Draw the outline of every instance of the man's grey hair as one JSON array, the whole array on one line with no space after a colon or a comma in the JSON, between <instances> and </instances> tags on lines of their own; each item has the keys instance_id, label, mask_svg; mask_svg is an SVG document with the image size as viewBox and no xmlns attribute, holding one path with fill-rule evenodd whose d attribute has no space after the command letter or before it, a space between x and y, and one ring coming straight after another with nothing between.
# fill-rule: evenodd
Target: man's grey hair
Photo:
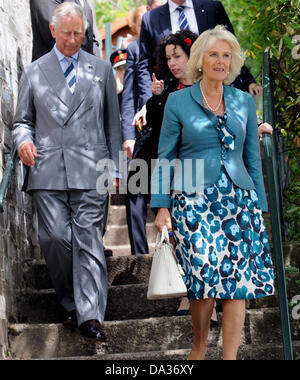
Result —
<instances>
[{"instance_id":1,"label":"man's grey hair","mask_svg":"<svg viewBox=\"0 0 300 380\"><path fill-rule=\"evenodd\" d=\"M62 17L69 15L76 15L80 17L82 19L83 23L84 32L86 31L89 25L85 15L84 14L82 7L74 3L70 2L64 2L57 7L54 12L51 21L52 26L53 25L54 29L58 28Z\"/></svg>"}]
</instances>

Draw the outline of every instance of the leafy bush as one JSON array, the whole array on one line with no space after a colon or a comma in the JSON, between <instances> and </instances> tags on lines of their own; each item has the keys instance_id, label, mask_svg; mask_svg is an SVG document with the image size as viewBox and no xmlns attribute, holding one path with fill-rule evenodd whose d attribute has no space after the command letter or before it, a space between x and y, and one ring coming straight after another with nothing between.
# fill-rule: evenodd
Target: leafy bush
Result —
<instances>
[{"instance_id":1,"label":"leafy bush","mask_svg":"<svg viewBox=\"0 0 300 380\"><path fill-rule=\"evenodd\" d=\"M300 15L300 0L222 0L224 6L232 22L238 37L247 57L247 64L260 83L260 78L262 63L262 51L270 50L272 58L272 66L274 81L275 103L278 133L286 137L280 139L281 145L278 151L287 151L286 161L289 168L289 174L281 180L285 181L284 200L284 217L286 225L286 240L300 240L300 135L300 27L299 23Z\"/></svg>"},{"instance_id":2,"label":"leafy bush","mask_svg":"<svg viewBox=\"0 0 300 380\"><path fill-rule=\"evenodd\" d=\"M114 21L118 19L126 16L130 10L135 8L143 4L146 4L146 1L142 0L95 0L95 7L96 15L98 23L98 27L101 28L105 26L105 23Z\"/></svg>"}]
</instances>

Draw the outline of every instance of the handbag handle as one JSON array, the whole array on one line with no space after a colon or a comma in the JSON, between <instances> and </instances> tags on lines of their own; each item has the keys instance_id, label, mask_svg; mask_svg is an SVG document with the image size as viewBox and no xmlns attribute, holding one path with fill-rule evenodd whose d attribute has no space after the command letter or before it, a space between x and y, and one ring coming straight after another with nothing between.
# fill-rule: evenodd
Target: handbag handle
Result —
<instances>
[{"instance_id":1,"label":"handbag handle","mask_svg":"<svg viewBox=\"0 0 300 380\"><path fill-rule=\"evenodd\" d=\"M157 235L156 244L160 245L165 242L165 243L170 244L169 237L168 229L167 229L166 225L164 225L161 234L160 231Z\"/></svg>"}]
</instances>

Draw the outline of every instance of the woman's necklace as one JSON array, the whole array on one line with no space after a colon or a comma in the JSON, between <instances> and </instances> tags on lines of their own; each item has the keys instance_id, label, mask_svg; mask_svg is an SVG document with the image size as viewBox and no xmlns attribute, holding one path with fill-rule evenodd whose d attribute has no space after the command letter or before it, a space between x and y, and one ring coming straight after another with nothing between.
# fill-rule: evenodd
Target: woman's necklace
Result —
<instances>
[{"instance_id":1,"label":"woman's necklace","mask_svg":"<svg viewBox=\"0 0 300 380\"><path fill-rule=\"evenodd\" d=\"M216 108L214 109L210 106L208 102L204 92L201 85L201 80L200 82L200 87L202 94L207 106L212 112L216 112L220 107L222 102L223 96L223 87L222 85L222 89L219 102Z\"/></svg>"}]
</instances>

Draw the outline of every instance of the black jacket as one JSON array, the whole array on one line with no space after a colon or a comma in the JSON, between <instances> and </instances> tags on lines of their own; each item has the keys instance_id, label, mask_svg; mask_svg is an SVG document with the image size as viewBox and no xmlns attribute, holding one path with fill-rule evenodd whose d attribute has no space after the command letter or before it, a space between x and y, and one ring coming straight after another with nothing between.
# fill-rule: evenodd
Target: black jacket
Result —
<instances>
[{"instance_id":1,"label":"black jacket","mask_svg":"<svg viewBox=\"0 0 300 380\"><path fill-rule=\"evenodd\" d=\"M142 133L138 134L133 154L134 158L141 158L145 160L150 163L151 159L156 159L157 157L158 146L160 134L164 111L167 100L170 93L175 91L178 84L178 80L171 78L165 85L165 89L161 95L154 95L148 100L146 104L147 112L146 116L147 124L144 128Z\"/></svg>"},{"instance_id":2,"label":"black jacket","mask_svg":"<svg viewBox=\"0 0 300 380\"><path fill-rule=\"evenodd\" d=\"M33 39L32 61L34 61L50 51L53 47L55 42L51 34L49 27L53 13L56 7L65 1L65 0L30 0L30 6L32 27ZM86 0L86 4L84 8L85 14L89 24L85 37L82 44L82 49L92 54L99 56L100 54L99 49L99 45L95 38L93 31L93 17L92 10ZM67 1L74 2L80 5L79 0L66 0Z\"/></svg>"}]
</instances>

